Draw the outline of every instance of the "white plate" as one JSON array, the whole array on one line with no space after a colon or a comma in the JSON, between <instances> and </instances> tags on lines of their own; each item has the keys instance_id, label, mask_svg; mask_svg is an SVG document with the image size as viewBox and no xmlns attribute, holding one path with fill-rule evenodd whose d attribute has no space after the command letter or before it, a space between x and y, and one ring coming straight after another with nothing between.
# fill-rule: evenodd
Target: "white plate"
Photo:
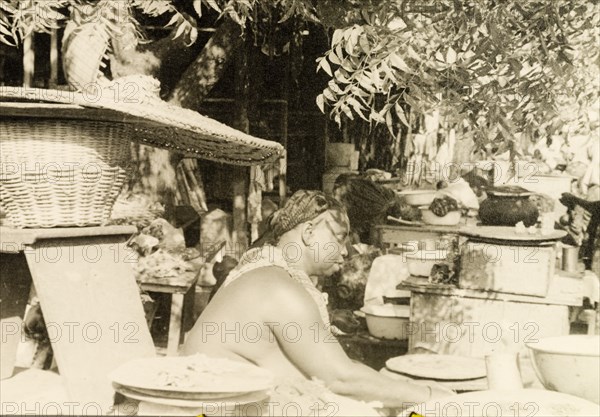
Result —
<instances>
[{"instance_id":1,"label":"white plate","mask_svg":"<svg viewBox=\"0 0 600 417\"><path fill-rule=\"evenodd\" d=\"M197 354L197 355L177 357L159 357L138 359L127 362L111 373L109 377L111 381L125 387L139 388L143 389L189 393L244 393L267 390L273 387L273 375L269 372L254 365L221 358L212 358L205 355Z\"/></svg>"},{"instance_id":2,"label":"white plate","mask_svg":"<svg viewBox=\"0 0 600 417\"><path fill-rule=\"evenodd\" d=\"M198 393L194 392L184 392L164 390L156 390L133 387L125 387L113 382L113 387L116 389L121 387L126 389L131 392L146 396L157 397L168 399L175 399L195 401L212 401L233 398L250 393L252 392L202 392Z\"/></svg>"},{"instance_id":3,"label":"white plate","mask_svg":"<svg viewBox=\"0 0 600 417\"><path fill-rule=\"evenodd\" d=\"M386 361L386 367L390 370L411 376L436 380L463 380L481 378L487 376L485 361L484 359L466 357L449 355L423 354L414 354L395 357Z\"/></svg>"},{"instance_id":4,"label":"white plate","mask_svg":"<svg viewBox=\"0 0 600 417\"><path fill-rule=\"evenodd\" d=\"M153 403L178 407L199 408L206 407L228 409L236 406L263 401L269 397L267 391L259 391L248 393L235 397L220 399L199 401L201 400L187 400L157 397L150 395L146 395L116 384L113 384L114 389L118 392L131 399Z\"/></svg>"},{"instance_id":5,"label":"white plate","mask_svg":"<svg viewBox=\"0 0 600 417\"><path fill-rule=\"evenodd\" d=\"M507 391L491 390L466 393L448 397L424 403L403 412L401 417L408 417L413 412L424 417L480 417L489 416L504 417L527 416L531 417L596 416L600 415L600 406L589 401L570 395L551 391L532 389L524 389L515 391Z\"/></svg>"}]
</instances>

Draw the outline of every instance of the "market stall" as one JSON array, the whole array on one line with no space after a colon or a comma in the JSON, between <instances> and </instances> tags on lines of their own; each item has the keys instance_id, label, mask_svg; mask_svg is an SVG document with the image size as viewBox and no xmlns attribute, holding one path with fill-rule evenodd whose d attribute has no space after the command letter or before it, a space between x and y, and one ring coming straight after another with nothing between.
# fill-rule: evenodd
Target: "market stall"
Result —
<instances>
[{"instance_id":1,"label":"market stall","mask_svg":"<svg viewBox=\"0 0 600 417\"><path fill-rule=\"evenodd\" d=\"M567 371L569 382L556 389L556 382L540 364L538 357L539 344L563 343L553 348L567 355L590 355L585 359L596 364L599 355L591 353L598 344L596 310L587 310L585 331L589 336L573 336L574 311L581 311L585 299L592 306L598 306L598 278L585 267L575 247L564 243L568 235L558 222L561 193L569 190L556 188L547 196L516 185L486 186L482 198L474 200L480 189L459 179L457 183L421 189L404 188L394 183L395 196L375 185L365 187L363 178L338 180L338 190L352 217L386 219L371 226L368 242L388 254L375 258L371 272L363 281L364 305L358 314L366 318L366 326L375 346L379 339L381 352L393 341L407 343L406 352L387 347L388 358L380 369L385 375L403 380L433 380L465 394L471 392L498 389L518 391L524 389L553 389L597 402L598 398L584 384L598 386L597 377L588 372L578 378ZM552 402L552 394L531 391L531 395L539 397L544 404ZM338 285L345 286L352 274L340 278ZM462 375L467 370L481 369L480 374ZM380 356L371 355L372 362L380 366ZM401 291L409 291L409 301L399 296ZM366 357L373 348L369 346L359 353ZM378 262L388 264L388 269L374 268ZM555 401L570 401L557 395ZM582 342L581 352L573 346ZM352 181L363 181L355 187Z\"/></svg>"},{"instance_id":2,"label":"market stall","mask_svg":"<svg viewBox=\"0 0 600 417\"><path fill-rule=\"evenodd\" d=\"M157 95L157 85L154 81L140 78L135 94L124 95L130 83L99 85L81 92L4 87L0 91L2 119L0 123L1 168L0 191L5 218L0 233L2 256L2 378L11 377L30 287L33 282L42 307L48 331L53 328L50 340L67 398L78 405L77 412L82 412L85 405L94 403L103 415L113 407L114 390L106 376L108 372L131 359L155 356L155 350L146 321L138 288L131 266L138 258L125 243L138 228L131 226L107 226L112 207L124 183L131 173L130 143L134 141L178 152L185 156L244 166L278 163L284 152L283 147L277 143L252 137L194 112L164 103ZM187 282L171 285L167 282L153 283L174 294L172 310L181 309L183 295L194 285ZM180 338L178 324L171 323L169 352L175 352ZM10 386L11 378L3 381L3 391ZM19 400L27 402L26 393L19 392Z\"/></svg>"}]
</instances>

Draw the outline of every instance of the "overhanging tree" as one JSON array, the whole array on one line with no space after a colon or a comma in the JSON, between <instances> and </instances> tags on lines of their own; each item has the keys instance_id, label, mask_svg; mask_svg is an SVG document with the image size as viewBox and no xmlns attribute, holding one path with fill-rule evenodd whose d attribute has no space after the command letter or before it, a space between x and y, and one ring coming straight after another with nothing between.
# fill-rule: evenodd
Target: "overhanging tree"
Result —
<instances>
[{"instance_id":1,"label":"overhanging tree","mask_svg":"<svg viewBox=\"0 0 600 417\"><path fill-rule=\"evenodd\" d=\"M333 31L331 50L319 61L319 68L332 77L327 87L317 99L318 106L340 124L343 118L360 119L369 124L386 124L393 135L400 124L409 125L405 103L417 116L439 109L449 124L459 127L472 137L477 147L489 154L510 151L514 157L520 152L519 136L526 141L548 137L598 102L600 4L593 0L560 0L550 1L488 0L390 1L365 0L345 1L346 8L335 8L332 0L318 2L331 13L338 12L331 20L331 24L338 27ZM590 128L585 121L579 128L584 132ZM565 105L570 105L569 117L565 117Z\"/></svg>"},{"instance_id":2,"label":"overhanging tree","mask_svg":"<svg viewBox=\"0 0 600 417\"><path fill-rule=\"evenodd\" d=\"M440 110L447 123L458 127L488 154L509 151L514 156L520 152L520 137L526 141L548 136L576 118L598 98L598 50L600 18L599 3L594 0L502 0L274 0L194 0L192 10L185 9L183 2L160 0L97 1L71 0L44 1L13 0L1 3L0 35L5 42L17 42L32 31L47 30L82 13L98 18L114 49L109 51L116 74L134 70L158 74L171 53L181 50L196 39L198 21L209 9L221 13L221 22L213 39L200 54L183 59L177 82L165 83L164 96L186 107L196 108L214 84L239 41L239 33L248 30L262 40L272 27L292 18L321 23L331 31L331 48L317 65L331 77L327 87L317 99L317 105L339 123L344 119L359 119L370 125L386 125L392 134L397 134L399 127L410 124L407 111L417 116ZM169 15L175 37L141 48L137 43L139 28L134 10L153 16ZM577 128L585 133L590 126L584 122ZM266 20L271 25L264 30Z\"/></svg>"}]
</instances>

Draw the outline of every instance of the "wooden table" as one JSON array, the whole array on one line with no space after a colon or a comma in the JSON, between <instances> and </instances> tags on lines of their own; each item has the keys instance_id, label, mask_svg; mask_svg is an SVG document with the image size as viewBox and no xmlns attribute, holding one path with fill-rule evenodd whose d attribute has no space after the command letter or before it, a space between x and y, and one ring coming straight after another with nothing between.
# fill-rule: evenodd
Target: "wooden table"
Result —
<instances>
[{"instance_id":1,"label":"wooden table","mask_svg":"<svg viewBox=\"0 0 600 417\"><path fill-rule=\"evenodd\" d=\"M127 238L137 230L132 226L111 226L41 229L13 229L0 226L0 250L2 254L1 280L3 315L23 316L29 293L29 285L33 282L39 299L57 364L70 400L81 405L96 403L103 413L112 408L114 392L107 375L123 363L135 358L154 356L155 350L146 321L138 287L130 264L138 260L126 245ZM10 306L4 310L6 300ZM74 409L80 415L82 409Z\"/></svg>"},{"instance_id":2,"label":"wooden table","mask_svg":"<svg viewBox=\"0 0 600 417\"><path fill-rule=\"evenodd\" d=\"M400 287L411 291L411 307L410 320L413 327L409 333L409 353L420 347L441 354L452 354L464 356L483 357L497 349L502 343L509 341L523 347L526 342L533 342L544 337L568 335L570 330L568 307L582 304L581 280L576 277L556 275L551 283L547 297L540 297L458 288L451 285L429 284L426 278L411 277L402 283Z\"/></svg>"},{"instance_id":3,"label":"wooden table","mask_svg":"<svg viewBox=\"0 0 600 417\"><path fill-rule=\"evenodd\" d=\"M181 339L182 334L181 330L184 317L184 305L189 307L193 311L195 288L198 279L197 272L189 272L179 276L166 278L144 277L140 282L141 287L144 291L171 294L171 299L167 353L168 356L176 356Z\"/></svg>"},{"instance_id":4,"label":"wooden table","mask_svg":"<svg viewBox=\"0 0 600 417\"><path fill-rule=\"evenodd\" d=\"M449 226L444 226L424 225L420 226L400 225L376 225L371 230L371 240L372 244L383 249L392 249L400 245L405 242L412 241L417 241L422 242L428 240L438 240L445 235L457 237L462 229L466 227L465 225Z\"/></svg>"}]
</instances>

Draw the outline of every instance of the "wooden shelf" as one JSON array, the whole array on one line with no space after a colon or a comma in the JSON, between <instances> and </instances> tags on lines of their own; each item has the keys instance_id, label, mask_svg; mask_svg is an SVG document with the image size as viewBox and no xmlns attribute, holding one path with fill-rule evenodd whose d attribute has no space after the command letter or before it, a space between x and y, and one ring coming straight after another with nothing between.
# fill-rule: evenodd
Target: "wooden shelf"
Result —
<instances>
[{"instance_id":1,"label":"wooden shelf","mask_svg":"<svg viewBox=\"0 0 600 417\"><path fill-rule=\"evenodd\" d=\"M17 253L24 250L24 246L33 244L41 240L79 238L84 237L117 236L122 235L131 235L137 232L137 227L125 225L123 226L108 226L78 227L44 228L20 229L0 226L0 252L9 253Z\"/></svg>"}]
</instances>

